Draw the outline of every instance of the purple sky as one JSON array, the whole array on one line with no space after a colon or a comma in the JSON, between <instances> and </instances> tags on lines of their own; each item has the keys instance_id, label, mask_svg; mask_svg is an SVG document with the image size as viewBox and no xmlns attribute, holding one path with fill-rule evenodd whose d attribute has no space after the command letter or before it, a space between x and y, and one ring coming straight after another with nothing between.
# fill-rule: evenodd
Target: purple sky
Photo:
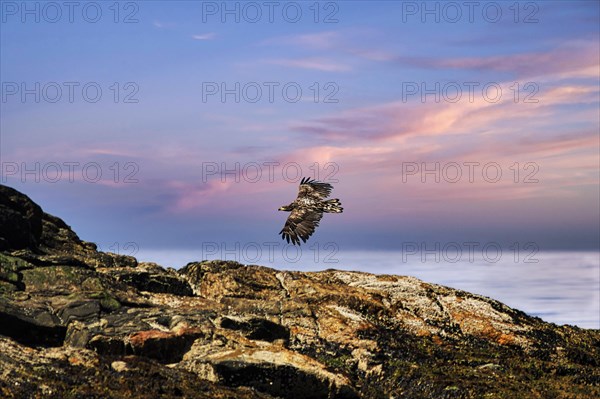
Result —
<instances>
[{"instance_id":1,"label":"purple sky","mask_svg":"<svg viewBox=\"0 0 600 399\"><path fill-rule=\"evenodd\" d=\"M62 217L84 239L106 245L136 243L140 250L198 248L208 242L276 242L286 216L276 208L293 200L302 175L335 182L334 196L340 198L346 211L341 215L326 215L312 241L336 243L342 249L400 249L403 242L497 242L503 245L534 243L541 249L598 249L600 212L599 207L599 2L479 2L472 10L463 2L319 2L275 2L272 10L260 2L152 2L84 3L72 11L61 1L52 9L39 2L1 2L1 143L2 183L25 192L49 212Z\"/></svg>"}]
</instances>

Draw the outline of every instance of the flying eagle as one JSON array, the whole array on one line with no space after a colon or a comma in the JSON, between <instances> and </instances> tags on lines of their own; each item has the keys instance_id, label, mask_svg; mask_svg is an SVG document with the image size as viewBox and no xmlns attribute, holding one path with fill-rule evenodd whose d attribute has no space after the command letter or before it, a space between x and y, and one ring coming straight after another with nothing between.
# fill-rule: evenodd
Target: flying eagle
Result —
<instances>
[{"instance_id":1,"label":"flying eagle","mask_svg":"<svg viewBox=\"0 0 600 399\"><path fill-rule=\"evenodd\" d=\"M335 199L325 200L330 194L333 188L330 184L321 182L307 178L303 178L300 183L298 197L289 205L281 207L277 210L291 212L283 228L280 232L282 238L295 245L300 245L300 238L304 243L313 234L321 219L324 213L342 213L343 211L339 199Z\"/></svg>"}]
</instances>

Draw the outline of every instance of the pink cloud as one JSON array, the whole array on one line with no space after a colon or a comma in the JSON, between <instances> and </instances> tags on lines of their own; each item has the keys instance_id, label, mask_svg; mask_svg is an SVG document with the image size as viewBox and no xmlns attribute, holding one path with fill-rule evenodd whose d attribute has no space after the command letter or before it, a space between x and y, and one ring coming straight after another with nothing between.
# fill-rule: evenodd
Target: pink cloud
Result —
<instances>
[{"instance_id":1,"label":"pink cloud","mask_svg":"<svg viewBox=\"0 0 600 399\"><path fill-rule=\"evenodd\" d=\"M224 194L231 186L231 181L222 182L219 180L210 180L205 183L199 182L189 182L177 180L170 180L163 185L174 193L174 200L166 207L169 211L174 213L187 212L191 210L204 207L215 197Z\"/></svg>"},{"instance_id":2,"label":"pink cloud","mask_svg":"<svg viewBox=\"0 0 600 399\"><path fill-rule=\"evenodd\" d=\"M596 43L584 43L578 45L574 44L566 48L560 48L545 52L502 55L483 57L442 58L403 56L396 57L394 61L403 65L408 65L421 68L438 69L459 69L485 71L512 72L518 77L522 78L557 74L568 72L572 76L576 71L578 75L592 77L598 75L598 55Z\"/></svg>"},{"instance_id":3,"label":"pink cloud","mask_svg":"<svg viewBox=\"0 0 600 399\"><path fill-rule=\"evenodd\" d=\"M410 214L416 209L429 210L432 203L442 203L463 208L488 201L514 201L534 199L571 198L586 195L580 188L599 184L597 170L600 164L598 131L598 85L573 84L562 79L581 76L581 62L558 66L545 76L547 83L540 85L536 103L515 102L510 91L497 103L486 101L480 95L472 102L393 102L347 110L307 122L296 122L291 125L291 130L323 139L318 143L289 153L283 159L317 162L336 162L339 166L339 179L347 185L361 188L351 194L360 207L383 218L391 213ZM499 163L505 176L498 183L490 183L481 178L473 182L464 181L454 184L442 181L439 185L430 180L424 184L418 177L410 181L404 181L402 165L407 162L428 163L430 168L434 163L464 162ZM373 193L386 198L398 198L400 203L383 207ZM525 184L523 180L534 168L538 168L534 175L539 183ZM515 183L512 168L520 167L519 181ZM502 82L501 87L508 88L513 82ZM526 163L534 165L525 170Z\"/></svg>"},{"instance_id":4,"label":"pink cloud","mask_svg":"<svg viewBox=\"0 0 600 399\"><path fill-rule=\"evenodd\" d=\"M529 99L538 101L531 103L524 103L523 93L516 103L512 89L512 82L503 82L498 85L502 88L502 98L497 102L488 101L479 92L470 103L466 93L461 101L453 103L443 101L435 103L431 97L428 102L423 103L412 101L398 101L367 107L346 110L334 115L307 122L297 122L290 125L290 130L317 136L334 142L347 139L370 140L400 140L404 142L407 137L428 135L464 134L500 132L506 129L507 115L513 121L522 121L516 128L521 131L525 128L538 127L548 124L548 120L561 106L577 104L593 104L597 102L598 88L579 85L558 85L545 90L538 86L539 92ZM514 124L509 129L516 129Z\"/></svg>"}]
</instances>

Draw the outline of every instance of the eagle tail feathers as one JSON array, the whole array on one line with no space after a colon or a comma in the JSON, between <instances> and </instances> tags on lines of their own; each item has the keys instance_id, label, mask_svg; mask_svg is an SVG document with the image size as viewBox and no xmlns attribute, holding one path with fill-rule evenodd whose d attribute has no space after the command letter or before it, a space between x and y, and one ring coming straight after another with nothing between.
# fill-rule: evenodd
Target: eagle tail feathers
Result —
<instances>
[{"instance_id":1,"label":"eagle tail feathers","mask_svg":"<svg viewBox=\"0 0 600 399\"><path fill-rule=\"evenodd\" d=\"M332 199L330 200L324 201L323 204L324 204L323 211L327 213L341 213L343 212L343 208L341 206L339 199Z\"/></svg>"}]
</instances>

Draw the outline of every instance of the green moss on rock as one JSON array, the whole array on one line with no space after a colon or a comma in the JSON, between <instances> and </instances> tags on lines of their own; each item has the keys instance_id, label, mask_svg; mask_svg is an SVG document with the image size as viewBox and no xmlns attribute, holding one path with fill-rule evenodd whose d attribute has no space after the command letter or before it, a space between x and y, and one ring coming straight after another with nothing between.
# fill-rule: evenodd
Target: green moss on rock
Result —
<instances>
[{"instance_id":1,"label":"green moss on rock","mask_svg":"<svg viewBox=\"0 0 600 399\"><path fill-rule=\"evenodd\" d=\"M100 305L103 310L108 312L112 312L117 310L121 308L121 304L116 298L106 291L103 291L90 294L89 297L93 299L100 299Z\"/></svg>"}]
</instances>

